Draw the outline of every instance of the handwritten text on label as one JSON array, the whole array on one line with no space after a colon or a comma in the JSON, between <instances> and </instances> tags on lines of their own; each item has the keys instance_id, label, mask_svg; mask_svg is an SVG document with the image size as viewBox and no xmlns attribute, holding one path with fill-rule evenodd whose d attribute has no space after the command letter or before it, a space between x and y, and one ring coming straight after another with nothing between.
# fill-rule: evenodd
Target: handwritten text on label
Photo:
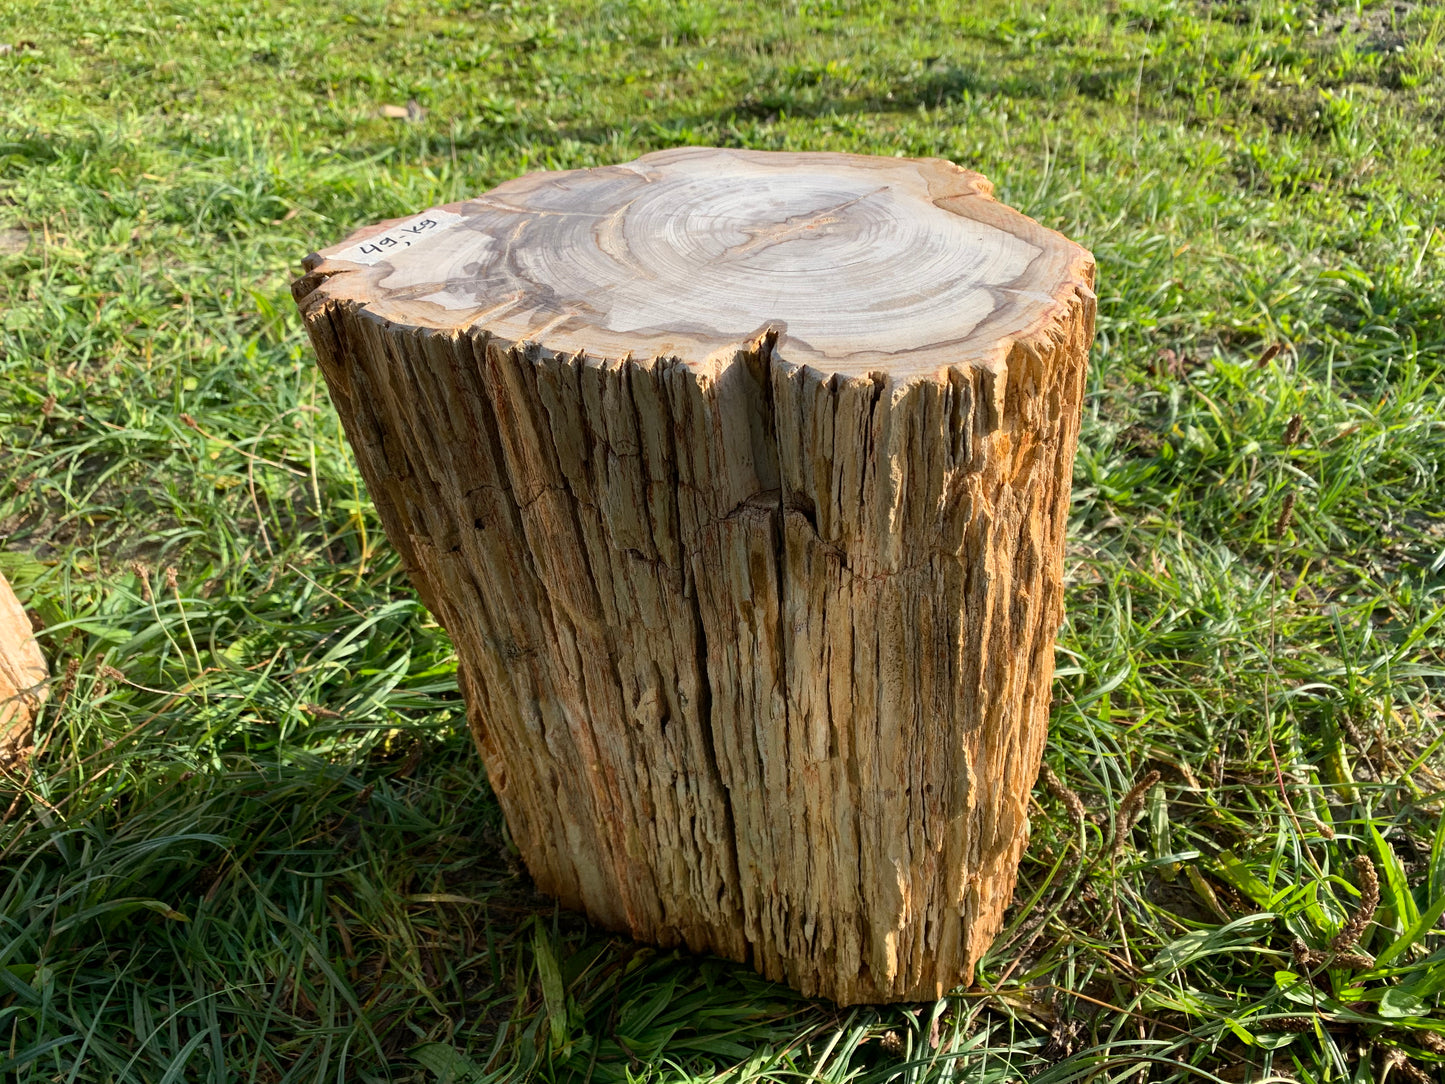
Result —
<instances>
[{"instance_id":1,"label":"handwritten text on label","mask_svg":"<svg viewBox=\"0 0 1445 1084\"><path fill-rule=\"evenodd\" d=\"M384 231L330 255L328 258L369 265L395 256L426 238L449 228L461 220L462 215L443 210L431 210L404 220Z\"/></svg>"}]
</instances>

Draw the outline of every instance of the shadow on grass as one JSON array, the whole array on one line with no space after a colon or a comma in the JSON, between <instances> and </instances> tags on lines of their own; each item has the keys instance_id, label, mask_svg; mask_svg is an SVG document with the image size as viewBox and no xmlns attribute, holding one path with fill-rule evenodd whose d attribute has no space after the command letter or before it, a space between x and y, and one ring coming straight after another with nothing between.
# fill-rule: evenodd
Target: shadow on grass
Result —
<instances>
[{"instance_id":1,"label":"shadow on grass","mask_svg":"<svg viewBox=\"0 0 1445 1084\"><path fill-rule=\"evenodd\" d=\"M0 1011L5 1039L0 1072L90 1080L204 1079L413 1081L514 1079L624 1081L666 1063L701 1075L778 1048L833 1015L735 964L650 949L601 933L536 893L510 850L501 816L461 716L448 644L411 599L385 599L397 585L394 566L383 565L370 609L337 607L297 577L243 597L200 598L162 576L121 578L100 600L72 599L43 637L59 673L39 735L39 753L0 835Z\"/></svg>"}]
</instances>

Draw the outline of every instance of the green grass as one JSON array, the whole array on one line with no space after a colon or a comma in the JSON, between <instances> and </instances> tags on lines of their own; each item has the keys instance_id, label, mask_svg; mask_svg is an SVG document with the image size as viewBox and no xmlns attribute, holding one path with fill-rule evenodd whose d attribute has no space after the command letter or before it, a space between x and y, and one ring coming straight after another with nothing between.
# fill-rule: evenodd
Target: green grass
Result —
<instances>
[{"instance_id":1,"label":"green grass","mask_svg":"<svg viewBox=\"0 0 1445 1084\"><path fill-rule=\"evenodd\" d=\"M42 624L55 679L31 774L0 789L0 1078L43 1081L995 1081L1408 1080L1445 1074L1445 757L1445 21L1436 5L1189 2L719 5L615 0L594 4L149 2L9 0L1 9L0 176L0 564ZM465 732L449 642L415 600L377 526L286 291L301 256L364 222L475 193L527 169L604 164L683 142L945 156L992 176L1002 198L1095 251L1101 302L1070 525L1068 606L1047 762L1088 807L1080 821L1041 783L1014 909L975 986L935 1005L836 1011L720 962L649 950L596 932L531 893ZM1382 899L1349 959L1327 955L1373 869ZM379 115L413 99L426 113L412 122ZM1161 781L1126 803L1151 770Z\"/></svg>"}]
</instances>

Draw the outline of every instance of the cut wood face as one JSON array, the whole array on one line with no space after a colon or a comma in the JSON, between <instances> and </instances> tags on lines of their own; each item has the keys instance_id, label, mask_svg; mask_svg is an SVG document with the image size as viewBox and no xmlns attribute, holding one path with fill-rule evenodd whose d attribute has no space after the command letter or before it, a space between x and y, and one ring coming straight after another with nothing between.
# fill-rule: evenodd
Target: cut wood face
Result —
<instances>
[{"instance_id":1,"label":"cut wood face","mask_svg":"<svg viewBox=\"0 0 1445 1084\"><path fill-rule=\"evenodd\" d=\"M471 200L361 231L308 259L308 268L331 276L320 288L330 298L362 304L374 316L400 325L447 329L482 328L510 342L533 341L554 352L604 358L672 357L699 368L731 361L738 349L772 332L778 360L851 376L880 371L895 377L931 376L948 366L999 368L1013 344L1046 333L1075 296L1093 282L1093 261L1084 249L993 200L986 179L941 160L683 148L600 169L528 174Z\"/></svg>"}]
</instances>

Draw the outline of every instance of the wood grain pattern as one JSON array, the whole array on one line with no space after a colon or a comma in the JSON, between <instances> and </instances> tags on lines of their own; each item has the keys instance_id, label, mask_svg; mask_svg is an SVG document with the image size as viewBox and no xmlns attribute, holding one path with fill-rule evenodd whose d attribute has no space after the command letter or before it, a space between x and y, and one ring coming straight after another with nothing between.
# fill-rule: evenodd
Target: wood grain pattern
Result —
<instances>
[{"instance_id":1,"label":"wood grain pattern","mask_svg":"<svg viewBox=\"0 0 1445 1084\"><path fill-rule=\"evenodd\" d=\"M409 247L403 234L427 216L372 227L311 258L294 292L380 516L424 599L456 640L471 726L515 839L538 885L612 930L752 962L764 974L842 1003L930 999L967 978L1009 903L1046 727L1070 477L1094 307L1092 258L1081 248L993 201L986 180L943 161L682 149L599 170L533 174L441 211Z\"/></svg>"}]
</instances>

